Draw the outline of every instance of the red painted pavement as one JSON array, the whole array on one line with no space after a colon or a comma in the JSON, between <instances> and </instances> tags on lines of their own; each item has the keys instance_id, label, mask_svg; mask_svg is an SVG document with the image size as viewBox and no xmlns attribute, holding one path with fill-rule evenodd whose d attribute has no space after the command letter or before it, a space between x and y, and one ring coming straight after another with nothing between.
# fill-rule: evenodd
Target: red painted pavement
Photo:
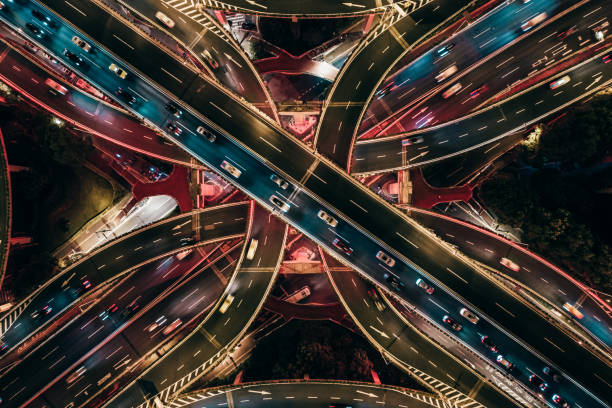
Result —
<instances>
[{"instance_id":1,"label":"red painted pavement","mask_svg":"<svg viewBox=\"0 0 612 408\"><path fill-rule=\"evenodd\" d=\"M468 201L472 196L472 187L468 185L458 186L459 187L436 188L429 185L424 179L421 169L410 170L410 179L412 183L412 205L416 207L428 209L440 203L456 201Z\"/></svg>"}]
</instances>

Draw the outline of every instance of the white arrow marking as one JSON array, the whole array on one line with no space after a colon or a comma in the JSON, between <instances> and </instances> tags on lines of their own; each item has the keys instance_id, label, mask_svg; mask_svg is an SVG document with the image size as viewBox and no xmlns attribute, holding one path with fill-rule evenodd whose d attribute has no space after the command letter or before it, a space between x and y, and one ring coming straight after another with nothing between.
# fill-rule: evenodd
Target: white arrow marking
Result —
<instances>
[{"instance_id":1,"label":"white arrow marking","mask_svg":"<svg viewBox=\"0 0 612 408\"><path fill-rule=\"evenodd\" d=\"M175 226L172 230L176 230L179 229L185 225L189 224L192 221L190 220L187 221L181 224Z\"/></svg>"},{"instance_id":2,"label":"white arrow marking","mask_svg":"<svg viewBox=\"0 0 612 408\"><path fill-rule=\"evenodd\" d=\"M357 4L346 2L342 4L348 7L352 7L365 8L365 5Z\"/></svg>"},{"instance_id":3,"label":"white arrow marking","mask_svg":"<svg viewBox=\"0 0 612 408\"><path fill-rule=\"evenodd\" d=\"M253 0L246 0L246 2L252 5L254 5L262 8L267 9L267 6L263 5L258 3Z\"/></svg>"},{"instance_id":4,"label":"white arrow marking","mask_svg":"<svg viewBox=\"0 0 612 408\"><path fill-rule=\"evenodd\" d=\"M371 325L369 327L373 330L377 332L380 335L385 338L389 338L389 336L384 332L376 328Z\"/></svg>"},{"instance_id":5,"label":"white arrow marking","mask_svg":"<svg viewBox=\"0 0 612 408\"><path fill-rule=\"evenodd\" d=\"M224 54L228 60L232 61L234 63L239 67L242 68L242 65L238 63L238 62L234 60L232 56L231 56L226 53L224 53Z\"/></svg>"},{"instance_id":6,"label":"white arrow marking","mask_svg":"<svg viewBox=\"0 0 612 408\"><path fill-rule=\"evenodd\" d=\"M592 86L594 85L601 80L602 76L598 76L598 77L594 79L595 80L584 89L587 90Z\"/></svg>"},{"instance_id":7,"label":"white arrow marking","mask_svg":"<svg viewBox=\"0 0 612 408\"><path fill-rule=\"evenodd\" d=\"M270 395L271 393L267 391L263 390L262 391L252 390L248 390L248 392L255 393L263 395Z\"/></svg>"},{"instance_id":8,"label":"white arrow marking","mask_svg":"<svg viewBox=\"0 0 612 408\"><path fill-rule=\"evenodd\" d=\"M372 393L366 392L359 390L358 390L355 392L374 398L378 398L378 396L377 395Z\"/></svg>"},{"instance_id":9,"label":"white arrow marking","mask_svg":"<svg viewBox=\"0 0 612 408\"><path fill-rule=\"evenodd\" d=\"M75 276L75 273L71 273L73 274L69 276L71 277L69 277L63 282L62 287L66 286L71 279Z\"/></svg>"}]
</instances>

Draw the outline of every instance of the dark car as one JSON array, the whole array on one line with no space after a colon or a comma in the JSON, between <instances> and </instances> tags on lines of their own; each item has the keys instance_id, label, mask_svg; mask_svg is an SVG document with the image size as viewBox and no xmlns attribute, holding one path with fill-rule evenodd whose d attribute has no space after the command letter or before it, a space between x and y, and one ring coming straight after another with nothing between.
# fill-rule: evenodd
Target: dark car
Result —
<instances>
[{"instance_id":1,"label":"dark car","mask_svg":"<svg viewBox=\"0 0 612 408\"><path fill-rule=\"evenodd\" d=\"M131 93L119 87L116 93L119 97L120 97L126 102L131 105L135 103L138 100Z\"/></svg>"},{"instance_id":2,"label":"dark car","mask_svg":"<svg viewBox=\"0 0 612 408\"><path fill-rule=\"evenodd\" d=\"M183 112L179 107L172 103L169 103L165 105L165 109L172 114L173 114L174 117L179 118L182 116Z\"/></svg>"},{"instance_id":3,"label":"dark car","mask_svg":"<svg viewBox=\"0 0 612 408\"><path fill-rule=\"evenodd\" d=\"M35 311L31 316L34 318L39 318L44 317L50 314L52 311L53 310L51 306L49 305L45 305L42 309Z\"/></svg>"},{"instance_id":4,"label":"dark car","mask_svg":"<svg viewBox=\"0 0 612 408\"><path fill-rule=\"evenodd\" d=\"M41 38L45 35L44 31L35 25L29 22L25 24L26 28L32 32L36 37Z\"/></svg>"},{"instance_id":5,"label":"dark car","mask_svg":"<svg viewBox=\"0 0 612 408\"><path fill-rule=\"evenodd\" d=\"M122 318L127 318L132 316L140 307L139 303L135 301L132 301L121 313Z\"/></svg>"},{"instance_id":6,"label":"dark car","mask_svg":"<svg viewBox=\"0 0 612 408\"><path fill-rule=\"evenodd\" d=\"M538 388L541 392L545 392L549 387L548 383L547 383L535 374L531 374L529 378L529 381L531 385Z\"/></svg>"},{"instance_id":7,"label":"dark car","mask_svg":"<svg viewBox=\"0 0 612 408\"><path fill-rule=\"evenodd\" d=\"M462 326L449 316L447 315L445 315L442 320L443 322L449 326L452 330L456 331L460 331L462 328Z\"/></svg>"},{"instance_id":8,"label":"dark car","mask_svg":"<svg viewBox=\"0 0 612 408\"><path fill-rule=\"evenodd\" d=\"M544 368L543 366L542 372L546 375L551 377L554 382L559 382L560 378L560 373L558 372L554 369L549 366L545 366Z\"/></svg>"},{"instance_id":9,"label":"dark car","mask_svg":"<svg viewBox=\"0 0 612 408\"><path fill-rule=\"evenodd\" d=\"M441 57L443 57L449 54L451 50L455 47L455 43L450 43L440 47L437 51L438 55Z\"/></svg>"},{"instance_id":10,"label":"dark car","mask_svg":"<svg viewBox=\"0 0 612 408\"><path fill-rule=\"evenodd\" d=\"M0 355L5 353L6 352L8 348L8 344L3 342L3 343L0 344Z\"/></svg>"},{"instance_id":11,"label":"dark car","mask_svg":"<svg viewBox=\"0 0 612 408\"><path fill-rule=\"evenodd\" d=\"M47 16L43 13L37 10L32 10L31 13L33 17L40 21L45 25L49 26L50 27L55 27L55 23L51 20L51 18Z\"/></svg>"},{"instance_id":12,"label":"dark car","mask_svg":"<svg viewBox=\"0 0 612 408\"><path fill-rule=\"evenodd\" d=\"M558 406L564 408L570 408L571 406L567 401L557 394L554 394L551 399L553 403L554 403Z\"/></svg>"},{"instance_id":13,"label":"dark car","mask_svg":"<svg viewBox=\"0 0 612 408\"><path fill-rule=\"evenodd\" d=\"M386 272L383 276L386 281L397 291L399 292L405 285L401 280L394 276Z\"/></svg>"},{"instance_id":14,"label":"dark car","mask_svg":"<svg viewBox=\"0 0 612 408\"><path fill-rule=\"evenodd\" d=\"M69 60L78 66L82 64L83 63L83 59L76 54L66 49L63 50L63 55Z\"/></svg>"},{"instance_id":15,"label":"dark car","mask_svg":"<svg viewBox=\"0 0 612 408\"><path fill-rule=\"evenodd\" d=\"M100 313L99 317L103 320L105 320L111 316L113 314L118 311L118 307L116 304L112 304L101 313Z\"/></svg>"},{"instance_id":16,"label":"dark car","mask_svg":"<svg viewBox=\"0 0 612 408\"><path fill-rule=\"evenodd\" d=\"M373 288L368 290L368 295L378 310L382 312L386 309L386 305L382 302L376 290L376 289Z\"/></svg>"},{"instance_id":17,"label":"dark car","mask_svg":"<svg viewBox=\"0 0 612 408\"><path fill-rule=\"evenodd\" d=\"M499 351L498 347L488 336L484 335L481 338L481 343L491 351L493 352L497 352Z\"/></svg>"},{"instance_id":18,"label":"dark car","mask_svg":"<svg viewBox=\"0 0 612 408\"><path fill-rule=\"evenodd\" d=\"M174 122L169 122L166 127L167 130L177 136L178 136L182 133L182 129Z\"/></svg>"},{"instance_id":19,"label":"dark car","mask_svg":"<svg viewBox=\"0 0 612 408\"><path fill-rule=\"evenodd\" d=\"M331 242L335 247L347 255L351 255L353 251L353 249L351 248L345 243L338 238L333 238L335 239Z\"/></svg>"},{"instance_id":20,"label":"dark car","mask_svg":"<svg viewBox=\"0 0 612 408\"><path fill-rule=\"evenodd\" d=\"M83 294L88 291L92 287L92 283L88 280L85 280L81 282L81 284L76 290L77 295L79 296Z\"/></svg>"}]
</instances>

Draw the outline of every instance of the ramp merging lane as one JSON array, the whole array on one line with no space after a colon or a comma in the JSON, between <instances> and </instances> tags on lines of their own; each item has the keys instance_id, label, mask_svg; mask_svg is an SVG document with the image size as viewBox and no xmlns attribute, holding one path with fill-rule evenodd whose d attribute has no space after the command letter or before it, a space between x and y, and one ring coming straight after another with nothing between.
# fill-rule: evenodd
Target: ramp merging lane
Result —
<instances>
[{"instance_id":1,"label":"ramp merging lane","mask_svg":"<svg viewBox=\"0 0 612 408\"><path fill-rule=\"evenodd\" d=\"M166 128L167 120L173 120L163 108L170 99L183 106L185 113L181 120L182 133L174 135L173 140L271 210L366 276L392 291L399 287L399 296L409 301L419 293L413 282L423 275L439 289L437 301L456 311L465 305L481 316L480 325L494 332L516 358L539 365L553 363L601 399L596 399L584 389L579 399L586 406L606 406L602 399L609 398L612 373L606 363L578 344L564 332L475 269L456 257L415 223L323 158L311 152L274 123L207 80L197 75L169 56L161 56L154 65L143 55L163 53L133 30L90 3L79 1L71 2L81 13L59 0L45 0L45 4L94 38L117 53L123 62L100 49L97 54L100 64L98 68L88 67L88 75L96 74L96 84L105 90L130 85L147 94L146 99L131 108L160 128ZM52 40L40 40L48 49L62 59L61 51L77 31L63 23L56 31ZM3 14L1 18L21 27L28 21L24 18L35 4L31 2L17 14ZM315 215L321 208L339 220L338 226L332 229ZM106 69L113 61L128 70L129 79L122 80ZM207 126L218 135L213 144L193 131L199 126ZM376 255L379 250L398 260L392 270L378 262ZM269 180L273 172L288 180L290 186L283 190ZM440 312L423 297L421 305L436 321ZM467 342L479 341L476 330L472 328L460 337ZM354 251L340 249L331 243L336 239ZM112 36L119 36L125 43L138 45L131 50ZM169 78L158 63L176 78ZM163 94L160 83L166 85ZM238 172L225 164L231 164Z\"/></svg>"},{"instance_id":2,"label":"ramp merging lane","mask_svg":"<svg viewBox=\"0 0 612 408\"><path fill-rule=\"evenodd\" d=\"M601 60L612 51L609 43L602 46L602 50L595 56L565 71L510 98L462 118L429 128L390 137L359 141L355 145L351 170L353 174L359 176L415 167L442 160L494 142L520 130L524 130L530 125L588 96L609 85L612 78L612 65ZM423 137L423 143L403 145L402 140L415 137ZM569 76L569 81L552 89L551 84L565 76Z\"/></svg>"}]
</instances>

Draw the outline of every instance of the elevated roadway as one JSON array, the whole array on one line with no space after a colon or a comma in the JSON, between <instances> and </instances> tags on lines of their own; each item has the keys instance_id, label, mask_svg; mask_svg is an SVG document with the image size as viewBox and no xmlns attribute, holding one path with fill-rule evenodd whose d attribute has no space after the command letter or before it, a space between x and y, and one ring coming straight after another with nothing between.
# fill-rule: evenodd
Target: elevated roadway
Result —
<instances>
[{"instance_id":1,"label":"elevated roadway","mask_svg":"<svg viewBox=\"0 0 612 408\"><path fill-rule=\"evenodd\" d=\"M1 290L7 263L8 257L11 226L11 189L9 168L4 140L1 129L0 130L0 191L2 191L2 199L0 199L0 285L0 290Z\"/></svg>"},{"instance_id":2,"label":"elevated roadway","mask_svg":"<svg viewBox=\"0 0 612 408\"><path fill-rule=\"evenodd\" d=\"M453 304L453 310L463 304L479 313L483 324L503 326L506 330L497 332L526 359L533 359L534 352L557 365L601 398L607 398L612 382L608 365L578 344L564 332L475 269L455 256L416 224L320 156L314 155L274 123L234 97L166 55L168 65L160 64L178 80L169 81L167 74L137 55L160 54L147 40L91 3L81 2L72 3L81 13L58 0L45 0L47 5L120 55L130 75L128 84L147 94L147 100L132 109L139 114L146 114L148 120L162 128L170 118L163 108L167 101L181 99L185 112L180 124L184 131L172 139L199 159L225 176L267 208L275 209L268 199L274 194L290 205L286 212L276 212L280 217L320 243L337 256L388 290L394 291L388 268L377 261L375 255L380 249L398 259L391 273L404 283L399 295L409 301L417 277L425 275L439 289L440 295ZM99 51L100 68L89 67L89 74L98 73L96 82L101 88L115 88L124 82L103 68L118 58ZM52 41L43 40L45 46L60 57L62 48L76 31L68 25L62 25ZM214 144L198 136L193 130L200 125L210 126L219 136ZM341 221L334 230L315 216L321 207ZM273 172L290 181L290 186L284 191L268 179ZM352 254L343 253L330 243L335 237L353 247ZM232 176L220 167L225 159L241 170L239 177ZM127 43L138 44L132 51L109 33L113 33ZM14 14L9 20L14 24L25 24L24 18ZM107 30L103 32L99 28L104 17ZM601 400L595 400L594 406L605 405ZM167 78L161 83L152 77ZM585 391L584 399L593 398Z\"/></svg>"}]
</instances>

